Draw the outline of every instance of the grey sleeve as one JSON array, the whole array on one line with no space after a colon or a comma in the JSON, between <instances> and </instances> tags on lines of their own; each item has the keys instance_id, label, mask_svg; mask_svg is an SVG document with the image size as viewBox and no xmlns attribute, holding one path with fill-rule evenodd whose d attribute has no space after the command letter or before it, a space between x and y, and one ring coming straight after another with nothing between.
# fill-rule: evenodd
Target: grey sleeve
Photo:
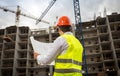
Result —
<instances>
[{"instance_id":1,"label":"grey sleeve","mask_svg":"<svg viewBox=\"0 0 120 76\"><path fill-rule=\"evenodd\" d=\"M52 48L50 48L48 53L45 54L47 55L39 55L37 58L38 65L39 64L48 64L52 62L54 60L55 60L56 57L60 54L64 53L68 47L68 45L65 39L66 38L60 37L59 37L54 41L52 46L54 47Z\"/></svg>"}]
</instances>

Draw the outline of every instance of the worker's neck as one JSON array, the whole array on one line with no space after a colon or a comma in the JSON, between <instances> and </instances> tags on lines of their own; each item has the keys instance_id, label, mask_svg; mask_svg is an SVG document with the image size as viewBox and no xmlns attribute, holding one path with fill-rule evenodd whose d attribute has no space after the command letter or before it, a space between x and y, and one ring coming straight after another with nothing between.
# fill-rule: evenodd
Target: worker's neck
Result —
<instances>
[{"instance_id":1,"label":"worker's neck","mask_svg":"<svg viewBox=\"0 0 120 76\"><path fill-rule=\"evenodd\" d=\"M64 32L60 30L59 33L61 35L65 34L64 33Z\"/></svg>"}]
</instances>

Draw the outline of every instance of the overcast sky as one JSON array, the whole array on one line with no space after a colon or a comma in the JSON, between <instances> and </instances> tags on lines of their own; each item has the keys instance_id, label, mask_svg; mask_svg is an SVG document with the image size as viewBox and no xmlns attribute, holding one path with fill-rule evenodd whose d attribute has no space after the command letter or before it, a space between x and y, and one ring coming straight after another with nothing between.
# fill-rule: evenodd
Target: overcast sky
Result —
<instances>
[{"instance_id":1,"label":"overcast sky","mask_svg":"<svg viewBox=\"0 0 120 76\"><path fill-rule=\"evenodd\" d=\"M45 28L49 26L53 26L56 21L56 16L61 17L59 16L65 15L69 16L71 19L72 23L76 22L74 20L74 13L73 4L73 0L57 0L50 10L49 11L45 16L45 17L42 19L47 21L51 23L49 25L41 22L37 25L35 25L35 23L36 21L32 19L26 17L20 16L20 21L19 26L29 26L31 28ZM107 10L107 14L111 14L111 12L116 12L120 13L120 0L80 0L80 4L82 21L89 21L93 19L94 19L94 14L103 16L104 8L108 9ZM4 6L4 7L12 10L16 10L16 6L19 5L21 10L21 12L22 12L28 15L34 16L38 18L49 4L52 1L50 0L0 0L0 6ZM15 14L14 14L10 12L4 12L4 11L0 9L0 28L9 27L7 26L15 25Z\"/></svg>"}]
</instances>

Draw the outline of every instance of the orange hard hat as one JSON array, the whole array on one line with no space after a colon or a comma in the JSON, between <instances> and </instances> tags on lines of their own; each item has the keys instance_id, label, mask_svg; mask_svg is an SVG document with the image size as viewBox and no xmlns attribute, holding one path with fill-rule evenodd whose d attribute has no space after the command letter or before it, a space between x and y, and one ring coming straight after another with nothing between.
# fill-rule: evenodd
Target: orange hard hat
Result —
<instances>
[{"instance_id":1,"label":"orange hard hat","mask_svg":"<svg viewBox=\"0 0 120 76\"><path fill-rule=\"evenodd\" d=\"M64 16L60 17L58 21L57 26L71 26L71 24L70 20L67 16Z\"/></svg>"}]
</instances>

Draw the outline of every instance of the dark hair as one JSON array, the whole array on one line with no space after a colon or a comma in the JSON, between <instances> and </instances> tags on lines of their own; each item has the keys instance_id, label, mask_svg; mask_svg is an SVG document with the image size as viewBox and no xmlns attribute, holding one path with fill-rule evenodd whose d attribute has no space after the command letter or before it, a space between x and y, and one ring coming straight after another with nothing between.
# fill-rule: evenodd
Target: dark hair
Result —
<instances>
[{"instance_id":1,"label":"dark hair","mask_svg":"<svg viewBox=\"0 0 120 76\"><path fill-rule=\"evenodd\" d=\"M71 26L59 26L60 30L62 30L64 32L68 32L72 31L72 30Z\"/></svg>"}]
</instances>

